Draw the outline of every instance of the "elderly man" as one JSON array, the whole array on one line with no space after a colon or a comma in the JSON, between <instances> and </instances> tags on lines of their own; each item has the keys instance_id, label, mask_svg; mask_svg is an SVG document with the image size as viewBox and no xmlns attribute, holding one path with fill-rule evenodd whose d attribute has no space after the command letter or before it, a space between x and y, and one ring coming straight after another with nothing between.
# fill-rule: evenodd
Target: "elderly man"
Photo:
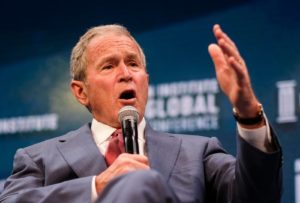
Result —
<instances>
[{"instance_id":1,"label":"elderly man","mask_svg":"<svg viewBox=\"0 0 300 203\"><path fill-rule=\"evenodd\" d=\"M93 119L91 123L67 134L17 151L15 156L13 174L8 178L0 198L0 202L147 202L265 202L279 202L281 194L281 150L276 138L266 119L261 106L252 89L246 65L233 41L223 32L219 25L215 25L213 31L218 43L210 45L208 49L215 66L218 82L234 108L234 115L238 123L237 150L236 158L226 153L216 138L208 138L200 136L176 135L154 131L144 117L145 107L147 102L149 77L147 73L145 56L141 48L125 27L118 25L106 25L93 28L83 35L73 50L71 58L71 89L77 100L91 112ZM139 113L138 128L138 138L139 154L122 153L109 160L107 155L113 139L121 134L114 133L120 128L118 113L121 108L128 105L135 107Z\"/></svg>"}]
</instances>

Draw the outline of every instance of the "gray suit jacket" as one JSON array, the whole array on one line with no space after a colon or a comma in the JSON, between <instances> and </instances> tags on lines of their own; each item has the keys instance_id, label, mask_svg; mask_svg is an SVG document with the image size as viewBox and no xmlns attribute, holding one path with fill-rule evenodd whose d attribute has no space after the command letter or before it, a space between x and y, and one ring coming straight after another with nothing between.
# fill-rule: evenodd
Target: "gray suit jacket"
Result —
<instances>
[{"instance_id":1,"label":"gray suit jacket","mask_svg":"<svg viewBox=\"0 0 300 203\"><path fill-rule=\"evenodd\" d=\"M279 202L281 194L281 150L274 135L275 144L278 150L271 154L266 154L249 145L238 136L237 159L230 155L221 147L217 139L198 136L168 134L154 131L148 124L145 131L146 139L146 149L150 162L151 169L160 172L182 202L255 202ZM0 197L0 202L69 202L76 203L91 202L91 185L92 177L104 171L107 167L103 156L93 140L89 123L77 130L70 132L63 136L51 139L17 151L15 156L12 176L8 178L3 192Z\"/></svg>"}]
</instances>

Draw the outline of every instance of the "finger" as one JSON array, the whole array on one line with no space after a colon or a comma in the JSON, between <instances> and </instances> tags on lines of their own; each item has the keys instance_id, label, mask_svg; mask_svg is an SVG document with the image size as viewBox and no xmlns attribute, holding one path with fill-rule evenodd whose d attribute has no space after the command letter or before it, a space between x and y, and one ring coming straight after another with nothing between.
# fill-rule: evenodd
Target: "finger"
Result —
<instances>
[{"instance_id":1,"label":"finger","mask_svg":"<svg viewBox=\"0 0 300 203\"><path fill-rule=\"evenodd\" d=\"M118 161L114 162L111 166L112 170L114 173L114 174L119 175L127 173L132 171L139 170L146 170L150 169L149 165L147 165L141 162L139 162L133 159L127 159L129 160Z\"/></svg>"},{"instance_id":2,"label":"finger","mask_svg":"<svg viewBox=\"0 0 300 203\"><path fill-rule=\"evenodd\" d=\"M248 76L247 69L245 69L243 65L233 57L230 57L229 60L229 62L234 71L235 72L237 81L239 86L244 86L242 85L248 81Z\"/></svg>"},{"instance_id":3,"label":"finger","mask_svg":"<svg viewBox=\"0 0 300 203\"><path fill-rule=\"evenodd\" d=\"M143 155L135 154L123 153L121 154L120 154L118 158L121 159L125 158L126 159L131 159L144 164L149 165L149 161L147 157Z\"/></svg>"},{"instance_id":4,"label":"finger","mask_svg":"<svg viewBox=\"0 0 300 203\"><path fill-rule=\"evenodd\" d=\"M237 58L237 60L241 61L243 64L243 60L242 57L241 57L238 49L233 41L228 37L226 33L224 33L219 25L215 25L213 29L219 45L222 49L225 55L226 56L231 57L229 56L233 56Z\"/></svg>"},{"instance_id":5,"label":"finger","mask_svg":"<svg viewBox=\"0 0 300 203\"><path fill-rule=\"evenodd\" d=\"M138 162L134 160L128 160L130 161L122 162L116 162L114 169L115 172L116 170L116 173L121 174L137 170L143 170L150 169L149 165L143 164L145 163ZM113 165L112 163L111 167Z\"/></svg>"},{"instance_id":6,"label":"finger","mask_svg":"<svg viewBox=\"0 0 300 203\"><path fill-rule=\"evenodd\" d=\"M111 168L111 170L118 174L121 174L135 170L142 169L149 169L149 162L147 157L140 155L132 154L128 154L124 153L119 156L118 157L109 168Z\"/></svg>"},{"instance_id":7,"label":"finger","mask_svg":"<svg viewBox=\"0 0 300 203\"><path fill-rule=\"evenodd\" d=\"M223 53L223 52L220 47L216 44L210 44L208 48L208 51L213 61L214 65L216 69L216 71L218 71L227 67L226 57Z\"/></svg>"},{"instance_id":8,"label":"finger","mask_svg":"<svg viewBox=\"0 0 300 203\"><path fill-rule=\"evenodd\" d=\"M237 47L235 43L227 34L223 32L222 36L224 40L228 43L233 47L237 49Z\"/></svg>"},{"instance_id":9,"label":"finger","mask_svg":"<svg viewBox=\"0 0 300 203\"><path fill-rule=\"evenodd\" d=\"M226 42L232 46L236 48L237 48L233 40L231 40L231 38L221 29L220 25L216 24L213 28L213 33L214 31L215 36L219 42L220 39L226 40L224 41Z\"/></svg>"},{"instance_id":10,"label":"finger","mask_svg":"<svg viewBox=\"0 0 300 203\"><path fill-rule=\"evenodd\" d=\"M244 63L244 62L241 56L240 55L239 51L234 47L228 43L223 39L220 39L218 42L219 45L224 53L225 54L230 57L234 57L236 60L242 64Z\"/></svg>"}]
</instances>

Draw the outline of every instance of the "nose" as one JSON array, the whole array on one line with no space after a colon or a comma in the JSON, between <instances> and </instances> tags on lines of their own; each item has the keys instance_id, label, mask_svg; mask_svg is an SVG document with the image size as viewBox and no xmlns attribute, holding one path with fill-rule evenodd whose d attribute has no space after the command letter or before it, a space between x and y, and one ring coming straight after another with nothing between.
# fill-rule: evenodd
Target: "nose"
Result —
<instances>
[{"instance_id":1,"label":"nose","mask_svg":"<svg viewBox=\"0 0 300 203\"><path fill-rule=\"evenodd\" d=\"M124 81L127 82L132 80L132 74L130 70L126 65L126 64L122 62L119 67L120 78L119 81L122 82Z\"/></svg>"}]
</instances>

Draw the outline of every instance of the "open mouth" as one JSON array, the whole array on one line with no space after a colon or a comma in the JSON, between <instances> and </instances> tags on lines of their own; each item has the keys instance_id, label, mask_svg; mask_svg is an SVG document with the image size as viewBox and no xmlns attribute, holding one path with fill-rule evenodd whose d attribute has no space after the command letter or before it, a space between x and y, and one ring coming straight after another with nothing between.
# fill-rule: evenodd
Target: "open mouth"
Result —
<instances>
[{"instance_id":1,"label":"open mouth","mask_svg":"<svg viewBox=\"0 0 300 203\"><path fill-rule=\"evenodd\" d=\"M119 99L128 100L135 98L136 95L134 90L127 90L123 92L120 94L120 95Z\"/></svg>"}]
</instances>

